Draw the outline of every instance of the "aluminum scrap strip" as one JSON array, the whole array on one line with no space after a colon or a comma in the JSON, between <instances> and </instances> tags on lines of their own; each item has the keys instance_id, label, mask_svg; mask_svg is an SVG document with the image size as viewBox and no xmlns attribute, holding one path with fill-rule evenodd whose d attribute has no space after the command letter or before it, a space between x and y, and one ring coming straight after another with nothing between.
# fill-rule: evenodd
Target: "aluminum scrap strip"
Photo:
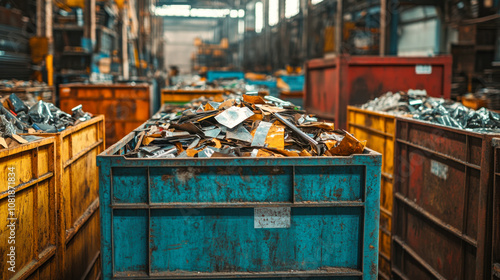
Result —
<instances>
[{"instance_id":1,"label":"aluminum scrap strip","mask_svg":"<svg viewBox=\"0 0 500 280\"><path fill-rule=\"evenodd\" d=\"M446 223L440 219L429 212L425 210L412 201L407 198L399 192L395 192L393 197L400 201L405 205L409 207L431 222L435 225L442 229L447 231L447 232L451 233L458 238L477 248L478 246L478 242L465 234L458 229Z\"/></svg>"}]
</instances>

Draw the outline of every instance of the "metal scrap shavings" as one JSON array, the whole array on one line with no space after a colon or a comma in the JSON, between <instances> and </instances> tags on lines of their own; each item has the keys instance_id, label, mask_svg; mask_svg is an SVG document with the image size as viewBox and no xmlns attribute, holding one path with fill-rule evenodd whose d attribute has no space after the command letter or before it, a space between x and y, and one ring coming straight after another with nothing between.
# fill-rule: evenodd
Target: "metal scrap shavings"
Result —
<instances>
[{"instance_id":1,"label":"metal scrap shavings","mask_svg":"<svg viewBox=\"0 0 500 280\"><path fill-rule=\"evenodd\" d=\"M407 93L401 92L396 94L388 93L361 106L361 108L373 111L379 111L397 115L406 115L419 120L427 121L451 127L470 130L478 132L494 132L500 130L500 114L496 113L485 108L474 110L467 107L457 102L427 96L420 91L410 91Z\"/></svg>"},{"instance_id":2,"label":"metal scrap shavings","mask_svg":"<svg viewBox=\"0 0 500 280\"><path fill-rule=\"evenodd\" d=\"M366 141L361 142L344 131L335 130L332 123L318 122L316 118L307 114L291 104L276 98L266 99L256 96L243 95L239 97L228 98L217 104L210 104L210 100L201 103L196 102L180 110L170 107L164 112L157 114L157 119L151 121L145 131L138 131L135 140L134 149L125 154L126 157L145 158L166 158L175 157L179 158L248 157L288 157L311 156L347 156L363 152ZM154 146L153 151L142 148ZM158 146L169 151L162 153Z\"/></svg>"},{"instance_id":3,"label":"metal scrap shavings","mask_svg":"<svg viewBox=\"0 0 500 280\"><path fill-rule=\"evenodd\" d=\"M70 115L62 111L51 103L48 103L41 100L30 107L14 94L4 97L0 101L0 120L2 128L0 136L12 138L22 144L33 139L19 136L16 134L39 132L54 133L62 131L69 127L90 119L91 115L82 111L82 105L78 106L73 109L73 114Z\"/></svg>"}]
</instances>

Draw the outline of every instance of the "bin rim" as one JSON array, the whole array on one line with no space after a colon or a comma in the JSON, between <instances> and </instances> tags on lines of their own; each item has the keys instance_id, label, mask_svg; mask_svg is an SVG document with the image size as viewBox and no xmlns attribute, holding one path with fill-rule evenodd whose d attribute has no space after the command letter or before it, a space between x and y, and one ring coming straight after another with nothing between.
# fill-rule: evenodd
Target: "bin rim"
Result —
<instances>
[{"instance_id":1,"label":"bin rim","mask_svg":"<svg viewBox=\"0 0 500 280\"><path fill-rule=\"evenodd\" d=\"M499 136L496 138L500 138L500 128L498 132L485 132L487 131L482 132L474 131L470 129L464 129L453 127L447 126L440 124L428 121L416 119L408 117L402 116L395 116L396 121L397 120L414 123L415 124L426 125L430 127L433 127L437 129L448 130L446 131L456 132L458 131L466 134L480 138L488 136Z\"/></svg>"},{"instance_id":2,"label":"bin rim","mask_svg":"<svg viewBox=\"0 0 500 280\"><path fill-rule=\"evenodd\" d=\"M309 165L330 163L333 165L339 165L346 164L359 165L354 159L365 158L375 166L381 166L382 162L382 154L367 147L365 147L363 154L356 154L349 156L322 156L300 157L285 157L281 158L271 157L261 157L257 158L249 157L222 157L200 158L161 158L157 159L145 158L127 158L123 155L114 155L136 136L136 132L144 127L148 123L147 121L122 139L114 144L97 156L97 165L101 166L101 160L112 159L121 162L141 162L148 163L155 162L176 165L184 165L188 163L196 162L201 164L211 162L206 166L225 165L236 161L243 164L254 164L265 165L264 162L269 163L274 163L282 165Z\"/></svg>"}]
</instances>

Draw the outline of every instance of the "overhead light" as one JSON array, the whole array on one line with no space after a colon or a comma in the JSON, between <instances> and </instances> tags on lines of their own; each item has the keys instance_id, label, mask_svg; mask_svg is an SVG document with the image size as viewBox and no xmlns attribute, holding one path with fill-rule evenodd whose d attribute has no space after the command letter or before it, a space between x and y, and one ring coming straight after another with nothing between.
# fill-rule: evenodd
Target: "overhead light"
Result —
<instances>
[{"instance_id":1,"label":"overhead light","mask_svg":"<svg viewBox=\"0 0 500 280\"><path fill-rule=\"evenodd\" d=\"M238 17L241 12L237 10L221 9L205 8L207 9L199 8L193 8L189 5L164 5L161 7L157 7L154 12L158 16L186 17L194 17L217 18L223 18L229 15L232 17Z\"/></svg>"}]
</instances>

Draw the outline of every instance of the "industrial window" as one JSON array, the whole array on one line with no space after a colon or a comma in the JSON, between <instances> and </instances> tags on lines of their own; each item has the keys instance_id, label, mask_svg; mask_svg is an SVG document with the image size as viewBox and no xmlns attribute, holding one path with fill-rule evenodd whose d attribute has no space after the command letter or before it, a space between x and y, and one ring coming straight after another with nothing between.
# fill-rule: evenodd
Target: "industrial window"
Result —
<instances>
[{"instance_id":1,"label":"industrial window","mask_svg":"<svg viewBox=\"0 0 500 280\"><path fill-rule=\"evenodd\" d=\"M286 0L285 5L285 16L286 18L290 18L298 14L300 10L300 0Z\"/></svg>"},{"instance_id":2,"label":"industrial window","mask_svg":"<svg viewBox=\"0 0 500 280\"><path fill-rule=\"evenodd\" d=\"M277 24L279 21L279 0L269 0L269 18L268 20L269 26L273 26Z\"/></svg>"},{"instance_id":3,"label":"industrial window","mask_svg":"<svg viewBox=\"0 0 500 280\"><path fill-rule=\"evenodd\" d=\"M245 27L244 20L241 20L241 18L238 22L238 32L239 34L243 34L245 29Z\"/></svg>"},{"instance_id":4,"label":"industrial window","mask_svg":"<svg viewBox=\"0 0 500 280\"><path fill-rule=\"evenodd\" d=\"M323 1L324 0L311 0L311 3L314 5L319 3Z\"/></svg>"},{"instance_id":5,"label":"industrial window","mask_svg":"<svg viewBox=\"0 0 500 280\"><path fill-rule=\"evenodd\" d=\"M262 2L257 2L255 5L255 30L258 34L259 33L262 31L264 22L263 15L263 6Z\"/></svg>"}]
</instances>

